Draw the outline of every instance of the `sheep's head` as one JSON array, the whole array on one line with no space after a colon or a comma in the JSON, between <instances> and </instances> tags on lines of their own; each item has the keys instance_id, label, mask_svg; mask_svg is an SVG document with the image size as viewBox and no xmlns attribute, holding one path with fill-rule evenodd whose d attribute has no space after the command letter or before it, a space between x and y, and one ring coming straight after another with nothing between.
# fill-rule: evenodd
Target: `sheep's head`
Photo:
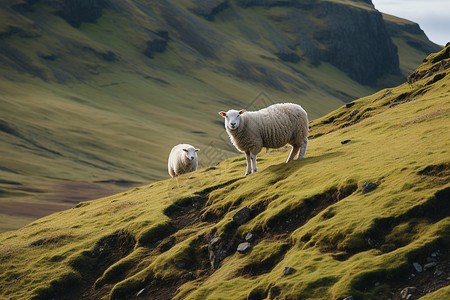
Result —
<instances>
[{"instance_id":1,"label":"sheep's head","mask_svg":"<svg viewBox=\"0 0 450 300\"><path fill-rule=\"evenodd\" d=\"M240 116L246 111L244 110L239 110L241 111L233 110L229 110L228 112L224 112L222 111L218 113L225 118L225 127L231 130L235 130L239 127L240 121Z\"/></svg>"},{"instance_id":2,"label":"sheep's head","mask_svg":"<svg viewBox=\"0 0 450 300\"><path fill-rule=\"evenodd\" d=\"M188 147L181 150L183 150L184 151L187 158L192 161L193 160L197 157L197 152L201 150L193 147Z\"/></svg>"}]
</instances>

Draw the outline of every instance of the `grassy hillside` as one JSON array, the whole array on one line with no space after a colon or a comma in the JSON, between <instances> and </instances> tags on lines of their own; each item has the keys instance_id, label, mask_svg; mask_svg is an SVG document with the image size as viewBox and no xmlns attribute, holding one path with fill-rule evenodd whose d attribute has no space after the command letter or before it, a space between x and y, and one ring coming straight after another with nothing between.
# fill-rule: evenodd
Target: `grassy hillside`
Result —
<instances>
[{"instance_id":1,"label":"grassy hillside","mask_svg":"<svg viewBox=\"0 0 450 300\"><path fill-rule=\"evenodd\" d=\"M328 17L314 17L315 11L297 7L243 7L239 1L230 1L230 6L210 20L199 12L199 1L159 1L155 4L144 1L108 1L95 20L76 22L69 13L58 10L65 1L8 1L0 11L0 232L21 227L38 217L69 208L79 202L120 192L130 187L167 178L166 160L172 146L178 143L190 143L202 149L201 166L209 166L238 153L230 147L217 111L235 108L258 109L274 102L290 101L301 104L308 112L310 119L315 119L352 100L376 91L375 87L360 84L343 71L328 62L313 63L305 54L306 48L298 44L303 35L296 26L313 23L316 31L323 30ZM420 64L427 52L408 45L400 28L396 40L401 55L400 65L404 76ZM357 11L375 13L374 7L361 2L321 1ZM385 87L399 81L400 75L390 75L380 79ZM284 50L300 59L296 62L279 59ZM295 16L310 15L302 24L297 24ZM427 40L422 32L409 34L414 38ZM103 1L72 1L78 3L99 3ZM59 16L66 14L69 23ZM224 149L219 153L211 150Z\"/></svg>"},{"instance_id":2,"label":"grassy hillside","mask_svg":"<svg viewBox=\"0 0 450 300\"><path fill-rule=\"evenodd\" d=\"M411 286L417 287L410 299L447 299L450 295L448 272L450 237L449 133L450 129L450 46L441 52L430 55L406 83L354 101L313 122L311 126L311 138L305 159L284 164L289 149L264 152L258 158L259 172L244 178L245 158L241 156L224 160L220 164L172 179L157 182L98 200L82 202L73 208L40 219L19 230L0 234L0 290L3 297L14 299L109 299L303 299L342 299L350 295L355 299L400 299L400 289ZM235 250L242 241L252 232L251 249L243 255ZM363 193L366 181L377 185L374 190ZM287 266L296 269L292 274L282 275Z\"/></svg>"}]
</instances>

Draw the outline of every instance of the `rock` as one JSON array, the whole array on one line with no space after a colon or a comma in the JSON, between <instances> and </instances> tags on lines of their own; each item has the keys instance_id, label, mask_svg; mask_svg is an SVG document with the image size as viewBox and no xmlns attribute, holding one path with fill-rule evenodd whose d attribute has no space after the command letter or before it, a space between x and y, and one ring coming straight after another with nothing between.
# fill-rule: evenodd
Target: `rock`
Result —
<instances>
[{"instance_id":1,"label":"rock","mask_svg":"<svg viewBox=\"0 0 450 300\"><path fill-rule=\"evenodd\" d=\"M373 239L369 237L368 238L367 236L366 241L371 248L372 246L372 248L376 246L377 244L376 240Z\"/></svg>"},{"instance_id":2,"label":"rock","mask_svg":"<svg viewBox=\"0 0 450 300\"><path fill-rule=\"evenodd\" d=\"M213 237L215 238L211 239L210 243L209 243L211 247L214 247L216 245L220 242L220 238L218 237Z\"/></svg>"},{"instance_id":3,"label":"rock","mask_svg":"<svg viewBox=\"0 0 450 300\"><path fill-rule=\"evenodd\" d=\"M427 257L426 259L427 263L434 262L438 261L436 259L436 258L431 257Z\"/></svg>"},{"instance_id":4,"label":"rock","mask_svg":"<svg viewBox=\"0 0 450 300\"><path fill-rule=\"evenodd\" d=\"M416 287L408 287L404 288L401 292L401 295L402 299L408 299L408 295L410 299L411 295L415 293L417 289Z\"/></svg>"},{"instance_id":5,"label":"rock","mask_svg":"<svg viewBox=\"0 0 450 300\"><path fill-rule=\"evenodd\" d=\"M351 140L350 139L346 139L346 140L341 141L341 144L346 144L350 142Z\"/></svg>"},{"instance_id":6,"label":"rock","mask_svg":"<svg viewBox=\"0 0 450 300\"><path fill-rule=\"evenodd\" d=\"M356 103L353 102L348 103L346 104L346 108L350 108L351 107Z\"/></svg>"},{"instance_id":7,"label":"rock","mask_svg":"<svg viewBox=\"0 0 450 300\"><path fill-rule=\"evenodd\" d=\"M224 246L219 237L216 237L211 239L208 246L209 258L211 264L211 268L214 270L217 269L220 263L227 255L227 251L223 248Z\"/></svg>"},{"instance_id":8,"label":"rock","mask_svg":"<svg viewBox=\"0 0 450 300\"><path fill-rule=\"evenodd\" d=\"M344 300L353 300L354 299L353 296L350 296L343 299Z\"/></svg>"},{"instance_id":9,"label":"rock","mask_svg":"<svg viewBox=\"0 0 450 300\"><path fill-rule=\"evenodd\" d=\"M433 72L429 72L425 74L421 79L424 79L429 77L433 75Z\"/></svg>"},{"instance_id":10,"label":"rock","mask_svg":"<svg viewBox=\"0 0 450 300\"><path fill-rule=\"evenodd\" d=\"M285 275L289 275L295 273L296 271L297 270L291 267L285 267L284 271L283 269L283 274Z\"/></svg>"},{"instance_id":11,"label":"rock","mask_svg":"<svg viewBox=\"0 0 450 300\"><path fill-rule=\"evenodd\" d=\"M425 264L423 268L425 271L428 269L435 267L437 265L436 262L432 262Z\"/></svg>"},{"instance_id":12,"label":"rock","mask_svg":"<svg viewBox=\"0 0 450 300\"><path fill-rule=\"evenodd\" d=\"M365 182L363 185L362 195L363 194L365 194L370 192L376 189L378 185L376 183L370 182Z\"/></svg>"},{"instance_id":13,"label":"rock","mask_svg":"<svg viewBox=\"0 0 450 300\"><path fill-rule=\"evenodd\" d=\"M233 216L233 221L237 223L239 225L241 225L245 223L249 220L250 216L250 209L247 207L245 207L241 209Z\"/></svg>"},{"instance_id":14,"label":"rock","mask_svg":"<svg viewBox=\"0 0 450 300\"><path fill-rule=\"evenodd\" d=\"M138 297L142 295L145 290L145 288L141 289L136 295Z\"/></svg>"},{"instance_id":15,"label":"rock","mask_svg":"<svg viewBox=\"0 0 450 300\"><path fill-rule=\"evenodd\" d=\"M385 93L379 98L382 99L392 94L392 93L393 92L389 91Z\"/></svg>"},{"instance_id":16,"label":"rock","mask_svg":"<svg viewBox=\"0 0 450 300\"><path fill-rule=\"evenodd\" d=\"M190 281L195 279L195 274L194 276L193 272L189 272L181 276L182 279L186 279L186 280Z\"/></svg>"},{"instance_id":17,"label":"rock","mask_svg":"<svg viewBox=\"0 0 450 300\"><path fill-rule=\"evenodd\" d=\"M360 110L356 109L355 110L351 112L351 116L353 116L359 113L359 111Z\"/></svg>"},{"instance_id":18,"label":"rock","mask_svg":"<svg viewBox=\"0 0 450 300\"><path fill-rule=\"evenodd\" d=\"M247 242L251 242L254 238L254 236L250 231L245 237L245 241Z\"/></svg>"},{"instance_id":19,"label":"rock","mask_svg":"<svg viewBox=\"0 0 450 300\"><path fill-rule=\"evenodd\" d=\"M242 242L244 243L240 243L237 248L237 251L242 254L247 253L251 248L251 244L248 242Z\"/></svg>"},{"instance_id":20,"label":"rock","mask_svg":"<svg viewBox=\"0 0 450 300\"><path fill-rule=\"evenodd\" d=\"M418 273L419 271L419 273L423 271L423 269L421 265L417 262L415 262L414 261L413 266Z\"/></svg>"}]
</instances>

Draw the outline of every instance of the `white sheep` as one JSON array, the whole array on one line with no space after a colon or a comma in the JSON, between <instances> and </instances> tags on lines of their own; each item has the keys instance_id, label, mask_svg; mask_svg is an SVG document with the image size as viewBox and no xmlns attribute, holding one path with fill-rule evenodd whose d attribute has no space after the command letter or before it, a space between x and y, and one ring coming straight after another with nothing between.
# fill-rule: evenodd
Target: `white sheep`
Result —
<instances>
[{"instance_id":1,"label":"white sheep","mask_svg":"<svg viewBox=\"0 0 450 300\"><path fill-rule=\"evenodd\" d=\"M173 147L170 153L168 161L168 171L171 177L174 177L186 173L197 170L198 166L198 161L197 152L201 149L197 149L189 144L180 144Z\"/></svg>"},{"instance_id":2,"label":"white sheep","mask_svg":"<svg viewBox=\"0 0 450 300\"><path fill-rule=\"evenodd\" d=\"M257 171L256 162L256 157L263 147L270 148L280 148L287 144L292 146L291 152L286 162L290 162L299 151L298 159L304 158L306 151L309 131L308 124L308 119L306 111L299 105L291 103L281 103L272 105L259 111L247 112L244 110L229 110L227 113L222 111L218 113L225 118L225 128L232 142L237 149L245 154L247 162L247 169L245 175L253 173Z\"/></svg>"}]
</instances>

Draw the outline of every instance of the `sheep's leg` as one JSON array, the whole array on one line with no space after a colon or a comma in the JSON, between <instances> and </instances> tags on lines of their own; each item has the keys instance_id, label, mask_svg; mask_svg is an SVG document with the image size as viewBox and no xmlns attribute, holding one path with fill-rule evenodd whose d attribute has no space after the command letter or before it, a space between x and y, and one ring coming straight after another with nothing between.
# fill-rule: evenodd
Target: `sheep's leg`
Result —
<instances>
[{"instance_id":1,"label":"sheep's leg","mask_svg":"<svg viewBox=\"0 0 450 300\"><path fill-rule=\"evenodd\" d=\"M287 163L293 160L294 158L298 152L300 148L300 147L296 145L292 145L291 153L290 154L286 162Z\"/></svg>"},{"instance_id":2,"label":"sheep's leg","mask_svg":"<svg viewBox=\"0 0 450 300\"><path fill-rule=\"evenodd\" d=\"M251 158L253 167L253 173L257 172L256 161L256 155L252 154L251 154Z\"/></svg>"},{"instance_id":3,"label":"sheep's leg","mask_svg":"<svg viewBox=\"0 0 450 300\"><path fill-rule=\"evenodd\" d=\"M245 175L246 176L250 174L251 174L251 155L249 151L246 151L245 154L247 163L247 167Z\"/></svg>"},{"instance_id":4,"label":"sheep's leg","mask_svg":"<svg viewBox=\"0 0 450 300\"><path fill-rule=\"evenodd\" d=\"M305 156L308 143L308 138L306 138L303 143L302 143L300 152L298 158L299 159L305 158L303 157Z\"/></svg>"}]
</instances>

